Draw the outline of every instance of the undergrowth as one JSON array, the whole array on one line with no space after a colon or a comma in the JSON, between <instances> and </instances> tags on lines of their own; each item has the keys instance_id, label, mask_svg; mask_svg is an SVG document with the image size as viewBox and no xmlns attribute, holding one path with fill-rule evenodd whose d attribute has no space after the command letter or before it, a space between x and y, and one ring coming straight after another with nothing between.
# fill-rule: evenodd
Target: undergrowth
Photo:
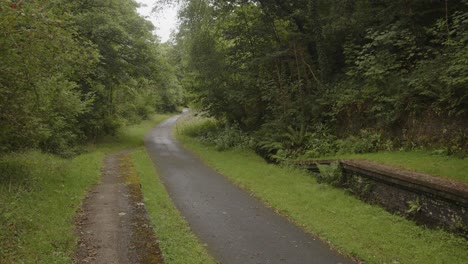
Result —
<instances>
[{"instance_id":1,"label":"undergrowth","mask_svg":"<svg viewBox=\"0 0 468 264\"><path fill-rule=\"evenodd\" d=\"M194 122L197 120L203 119L204 121L195 125L179 127L175 129L182 129L184 134L186 134L201 142L212 145L218 150L221 151L232 149L254 148L255 142L254 138L241 130L237 124L230 124L212 119L205 119L198 117L193 113L192 113L182 117L181 123Z\"/></svg>"},{"instance_id":2,"label":"undergrowth","mask_svg":"<svg viewBox=\"0 0 468 264\"><path fill-rule=\"evenodd\" d=\"M306 172L297 169L268 164L251 150L237 149L221 152L217 151L214 146L205 144L183 133L178 133L178 139L189 149L196 153L211 166L240 186L257 197L276 210L281 212L308 232L315 234L332 244L336 248L360 259L365 263L468 263L468 244L466 240L441 230L431 230L418 225L399 216L390 214L380 207L367 204L352 196L344 190L334 188L326 184L319 184L316 179Z\"/></svg>"},{"instance_id":3,"label":"undergrowth","mask_svg":"<svg viewBox=\"0 0 468 264\"><path fill-rule=\"evenodd\" d=\"M343 176L341 168L338 162L334 162L328 165L317 164L317 168L319 169L319 173L317 175L317 182L320 183L327 183L333 186L340 186L343 182Z\"/></svg>"},{"instance_id":4,"label":"undergrowth","mask_svg":"<svg viewBox=\"0 0 468 264\"><path fill-rule=\"evenodd\" d=\"M393 142L385 139L378 133L366 130L362 130L357 136L350 136L344 139L339 139L332 135L325 126L317 125L314 132L308 132L305 127L297 129L289 127L281 133L266 125L259 131L249 134L244 132L237 126L229 126L222 122L197 116L192 113L180 120L177 126L177 132L186 135L201 143L214 146L216 150L247 149L254 150L265 159L278 163L288 163L295 160L326 159L357 158L365 158L422 172L437 176L445 177L468 182L468 163L465 158L452 155L445 151L439 149L433 150L425 150L418 148L395 148Z\"/></svg>"},{"instance_id":5,"label":"undergrowth","mask_svg":"<svg viewBox=\"0 0 468 264\"><path fill-rule=\"evenodd\" d=\"M73 233L73 218L87 188L99 180L101 161L104 157L104 153L97 151L92 153L81 155L70 160L51 155L38 152L31 152L9 155L0 159L0 171L2 171L0 178L0 263L70 263L76 239Z\"/></svg>"},{"instance_id":6,"label":"undergrowth","mask_svg":"<svg viewBox=\"0 0 468 264\"><path fill-rule=\"evenodd\" d=\"M101 164L105 154L124 149L142 146L144 135L156 124L168 117L168 115L155 115L149 120L144 121L140 124L124 127L113 137L108 137L93 145L87 146L87 153L67 159L56 156L35 151L0 156L0 263L70 263L77 239L74 233L74 217L89 187L99 181Z\"/></svg>"}]
</instances>

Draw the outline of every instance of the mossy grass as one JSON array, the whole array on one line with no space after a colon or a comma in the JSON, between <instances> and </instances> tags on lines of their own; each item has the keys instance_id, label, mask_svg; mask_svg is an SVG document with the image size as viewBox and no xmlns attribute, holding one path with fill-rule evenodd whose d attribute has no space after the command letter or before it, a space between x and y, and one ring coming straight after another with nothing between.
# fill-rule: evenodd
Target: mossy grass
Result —
<instances>
[{"instance_id":1,"label":"mossy grass","mask_svg":"<svg viewBox=\"0 0 468 264\"><path fill-rule=\"evenodd\" d=\"M468 182L468 158L463 159L458 157L437 155L427 151L420 150L418 151L391 151L362 154L349 154L318 158L322 159L367 159L368 160L396 166L437 176L464 182Z\"/></svg>"},{"instance_id":2,"label":"mossy grass","mask_svg":"<svg viewBox=\"0 0 468 264\"><path fill-rule=\"evenodd\" d=\"M179 124L179 131L176 135L183 145L200 156L205 162L227 177L233 182L251 193L276 210L280 212L307 232L317 235L325 241L331 243L333 247L366 263L468 263L468 241L441 230L432 230L418 225L397 215L392 215L380 207L367 204L349 194L344 190L338 189L326 184L319 184L312 175L295 168L268 164L251 150L234 150L219 152L214 147L197 141L183 134L183 124Z\"/></svg>"},{"instance_id":3,"label":"mossy grass","mask_svg":"<svg viewBox=\"0 0 468 264\"><path fill-rule=\"evenodd\" d=\"M123 149L142 147L144 135L155 125L170 115L156 115L150 119L139 124L122 128L115 137L108 137L100 142L88 147L88 153L77 156L71 159L66 159L55 156L34 151L5 155L0 158L0 263L70 263L77 239L74 233L74 218L83 198L90 186L98 182L100 177L100 170L105 154Z\"/></svg>"},{"instance_id":4,"label":"mossy grass","mask_svg":"<svg viewBox=\"0 0 468 264\"><path fill-rule=\"evenodd\" d=\"M160 247L163 253L165 263L170 264L179 264L191 263L210 264L215 262L192 233L188 224L175 207L168 195L155 169L144 148L139 148L132 153L133 161L141 180L142 189L145 199L145 204L153 224L155 231L160 242Z\"/></svg>"}]
</instances>

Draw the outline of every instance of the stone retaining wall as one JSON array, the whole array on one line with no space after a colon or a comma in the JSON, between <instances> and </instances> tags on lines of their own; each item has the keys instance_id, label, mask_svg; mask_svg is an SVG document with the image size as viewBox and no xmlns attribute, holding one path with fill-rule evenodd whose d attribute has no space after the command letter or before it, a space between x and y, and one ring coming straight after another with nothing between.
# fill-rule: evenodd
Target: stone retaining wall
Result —
<instances>
[{"instance_id":1,"label":"stone retaining wall","mask_svg":"<svg viewBox=\"0 0 468 264\"><path fill-rule=\"evenodd\" d=\"M340 186L346 188L367 202L378 204L392 213L397 213L428 227L440 227L468 238L468 184L452 180L437 177L392 166L385 165L365 160L317 160L297 162L298 166L319 174L317 164L329 164L333 162L339 162L343 176Z\"/></svg>"}]
</instances>

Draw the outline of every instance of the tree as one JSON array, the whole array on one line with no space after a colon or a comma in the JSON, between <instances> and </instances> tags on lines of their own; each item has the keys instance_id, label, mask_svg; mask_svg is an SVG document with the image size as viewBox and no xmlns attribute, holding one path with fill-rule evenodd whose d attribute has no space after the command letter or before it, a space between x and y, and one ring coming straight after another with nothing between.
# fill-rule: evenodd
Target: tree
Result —
<instances>
[{"instance_id":1,"label":"tree","mask_svg":"<svg viewBox=\"0 0 468 264\"><path fill-rule=\"evenodd\" d=\"M85 0L27 1L0 0L0 47L0 58L2 62L0 66L0 151L15 151L27 148L39 148L43 150L69 156L75 152L75 148L86 141L107 134L113 134L121 124L136 122L147 117L156 110L171 111L180 103L180 87L174 71L167 62L158 42L152 34L153 26L136 13L137 4L132 0L107 0L89 1Z\"/></svg>"},{"instance_id":2,"label":"tree","mask_svg":"<svg viewBox=\"0 0 468 264\"><path fill-rule=\"evenodd\" d=\"M341 138L358 135L363 131L373 131L401 145L411 141L415 144L428 145L432 143L449 144L466 149L466 121L468 117L466 110L466 75L462 65L466 64L466 44L462 41L466 25L467 1L370 1L366 0L346 1L303 0L297 1L259 0L209 1L205 0L187 1L181 13L182 24L177 43L184 56L187 72L184 84L202 109L212 116L237 124L246 131L257 131L262 128L287 133L291 131L319 132L325 126L332 135ZM451 134L441 141L437 137L441 132ZM428 119L441 125L428 124ZM453 142L449 138L459 138Z\"/></svg>"}]
</instances>

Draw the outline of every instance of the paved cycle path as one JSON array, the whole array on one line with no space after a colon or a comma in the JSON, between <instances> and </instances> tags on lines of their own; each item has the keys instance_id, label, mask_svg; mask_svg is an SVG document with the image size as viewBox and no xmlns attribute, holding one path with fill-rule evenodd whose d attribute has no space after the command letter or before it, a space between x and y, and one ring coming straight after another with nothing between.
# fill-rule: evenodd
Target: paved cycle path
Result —
<instances>
[{"instance_id":1,"label":"paved cycle path","mask_svg":"<svg viewBox=\"0 0 468 264\"><path fill-rule=\"evenodd\" d=\"M145 138L145 144L152 159L174 203L189 223L193 231L203 243L207 245L208 250L219 263L227 264L268 263L318 263L322 264L331 263L353 263L351 260L330 249L328 245L306 233L247 193L230 182L226 178L204 164L196 157L181 147L172 135L172 129L180 115L168 119L153 129Z\"/></svg>"}]
</instances>

